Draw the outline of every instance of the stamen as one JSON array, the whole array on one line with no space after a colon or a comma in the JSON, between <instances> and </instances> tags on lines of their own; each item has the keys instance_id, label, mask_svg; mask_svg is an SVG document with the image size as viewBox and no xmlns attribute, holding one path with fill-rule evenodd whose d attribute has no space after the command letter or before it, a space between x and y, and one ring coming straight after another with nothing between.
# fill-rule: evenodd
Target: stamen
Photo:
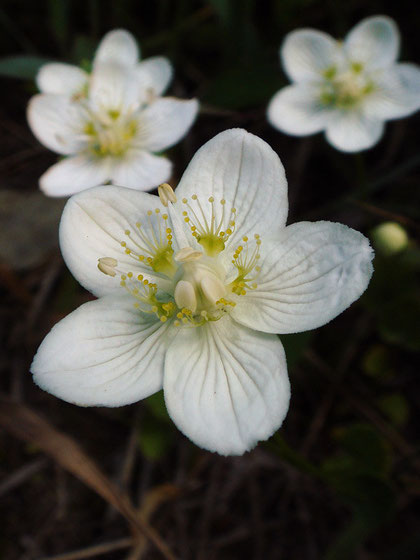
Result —
<instances>
[{"instance_id":1,"label":"stamen","mask_svg":"<svg viewBox=\"0 0 420 560\"><path fill-rule=\"evenodd\" d=\"M174 203L178 200L171 186L167 183L162 183L158 188L158 194L162 204L166 207L168 206L168 202Z\"/></svg>"},{"instance_id":2,"label":"stamen","mask_svg":"<svg viewBox=\"0 0 420 560\"><path fill-rule=\"evenodd\" d=\"M235 217L236 209L232 207L228 220L226 220L225 209L226 200L222 198L219 202L222 208L220 217L217 219L215 207L216 202L214 196L209 196L208 201L211 205L210 220L207 219L207 214L204 210L199 198L194 194L191 199L197 207L196 209L189 203L187 198L182 198L182 203L186 205L187 209L182 212L184 222L189 225L192 235L203 248L208 256L215 256L224 250L226 242L235 230Z\"/></svg>"},{"instance_id":3,"label":"stamen","mask_svg":"<svg viewBox=\"0 0 420 560\"><path fill-rule=\"evenodd\" d=\"M98 269L105 274L111 276L111 277L115 277L116 273L115 267L119 264L118 263L116 259L109 257L103 257L98 259Z\"/></svg>"},{"instance_id":4,"label":"stamen","mask_svg":"<svg viewBox=\"0 0 420 560\"><path fill-rule=\"evenodd\" d=\"M259 233L254 235L255 245L252 251L248 244L249 239L245 235L242 240L246 246L239 245L234 251L232 262L239 272L237 276L230 286L232 292L238 295L246 295L247 290L252 290L257 288L257 284L255 281L257 278L261 269L257 264L260 258L260 251L261 241Z\"/></svg>"}]
</instances>

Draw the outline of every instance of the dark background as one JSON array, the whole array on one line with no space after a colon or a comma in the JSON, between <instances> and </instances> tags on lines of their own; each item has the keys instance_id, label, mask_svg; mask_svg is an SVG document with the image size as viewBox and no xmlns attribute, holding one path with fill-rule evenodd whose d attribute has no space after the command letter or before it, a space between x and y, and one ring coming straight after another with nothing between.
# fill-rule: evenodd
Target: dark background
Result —
<instances>
[{"instance_id":1,"label":"dark background","mask_svg":"<svg viewBox=\"0 0 420 560\"><path fill-rule=\"evenodd\" d=\"M279 64L278 48L287 31L311 26L341 37L363 17L383 13L396 19L402 38L401 60L420 63L420 10L414 1L323 0L241 1L49 1L3 0L0 6L0 208L0 334L1 338L0 473L0 556L8 560L44 558L66 553L63 559L87 558L95 553L106 558L164 558L155 546L133 537L127 520L137 507L178 559L401 560L420 558L419 507L420 481L418 444L420 319L420 149L419 115L387 124L384 138L370 151L354 155L337 152L321 136L291 138L270 127L264 115L269 98L287 82ZM408 247L391 255L387 243L376 243L375 275L365 295L340 317L314 332L284 337L292 388L291 408L280 432L240 458L224 458L197 448L179 433L168 418L160 394L138 404L118 409L85 409L69 405L41 391L32 382L28 367L39 343L56 322L91 297L71 278L57 248L57 226L64 201L48 199L38 191L37 179L57 158L34 139L25 123L25 106L36 90L32 79L43 59L83 63L91 59L98 41L109 29L125 27L140 41L142 56L167 55L176 69L170 94L201 99L201 112L189 135L168 153L175 164L174 187L197 148L217 133L231 127L243 127L266 140L281 157L289 181L290 221L325 219L345 223L375 239L376 228L386 221L398 222L408 234Z\"/></svg>"}]
</instances>

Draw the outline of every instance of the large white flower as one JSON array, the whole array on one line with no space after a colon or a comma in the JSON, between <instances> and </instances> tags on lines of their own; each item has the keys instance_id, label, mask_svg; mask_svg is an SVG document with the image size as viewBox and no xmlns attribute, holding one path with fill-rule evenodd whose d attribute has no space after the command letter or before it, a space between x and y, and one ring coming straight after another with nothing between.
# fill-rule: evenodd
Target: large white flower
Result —
<instances>
[{"instance_id":1,"label":"large white flower","mask_svg":"<svg viewBox=\"0 0 420 560\"><path fill-rule=\"evenodd\" d=\"M148 190L169 179L171 172L171 161L157 154L175 144L186 134L196 117L198 109L198 100L183 100L161 96L169 84L173 71L168 60L162 57L154 57L138 63L138 46L130 33L117 29L107 34L101 42L96 53L91 74L75 66L58 63L47 64L41 68L37 78L37 83L42 93L34 96L30 101L27 114L32 131L41 143L65 158L50 168L40 179L40 188L49 196L66 196L109 181L139 190Z\"/></svg>"},{"instance_id":2,"label":"large white flower","mask_svg":"<svg viewBox=\"0 0 420 560\"><path fill-rule=\"evenodd\" d=\"M414 64L397 63L400 39L396 24L389 17L377 16L365 19L351 30L343 41L337 41L327 34L316 30L308 29L297 30L287 35L282 46L280 54L284 69L293 84L282 89L272 99L268 108L268 118L272 125L286 133L299 136L325 131L327 140L337 149L347 152L355 152L372 147L381 138L384 128L384 121L408 116L420 108L420 68Z\"/></svg>"},{"instance_id":3,"label":"large white flower","mask_svg":"<svg viewBox=\"0 0 420 560\"><path fill-rule=\"evenodd\" d=\"M329 222L301 222L287 227L287 183L280 159L264 141L242 130L236 129L221 133L200 149L184 174L175 195L168 185L160 186L160 197L119 187L97 187L72 197L65 207L60 228L61 249L68 266L79 282L99 298L80 307L54 327L41 345L31 367L36 384L66 401L85 406L122 406L146 397L163 388L168 412L180 430L198 445L221 454L241 454L272 434L281 424L288 410L290 392L283 346L275 333L294 333L318 327L333 319L364 292L372 273L372 250L365 236L343 225Z\"/></svg>"}]
</instances>

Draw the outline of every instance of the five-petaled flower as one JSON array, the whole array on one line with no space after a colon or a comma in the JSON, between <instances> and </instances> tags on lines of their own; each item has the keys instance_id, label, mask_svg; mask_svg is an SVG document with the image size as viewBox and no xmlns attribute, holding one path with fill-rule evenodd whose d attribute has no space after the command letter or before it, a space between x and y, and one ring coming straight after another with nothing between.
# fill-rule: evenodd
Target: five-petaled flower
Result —
<instances>
[{"instance_id":1,"label":"five-petaled flower","mask_svg":"<svg viewBox=\"0 0 420 560\"><path fill-rule=\"evenodd\" d=\"M68 402L86 406L121 406L140 400L163 388L167 410L179 429L198 445L221 454L241 454L272 434L281 424L288 410L290 393L285 356L281 342L275 333L294 333L323 326L364 293L372 273L372 252L368 240L360 233L341 224L326 222L301 222L285 227L288 209L286 180L283 167L276 153L261 139L238 128L220 133L196 153L174 194L169 185L161 185L159 197L119 187L101 186L73 196L66 205L60 227L60 244L65 261L78 281L99 298L80 307L55 326L42 343L31 366L37 385Z\"/></svg>"},{"instance_id":2,"label":"five-petaled flower","mask_svg":"<svg viewBox=\"0 0 420 560\"><path fill-rule=\"evenodd\" d=\"M343 42L337 41L327 34L316 30L304 29L294 31L286 36L280 52L284 70L293 83L279 91L270 102L268 109L268 118L272 125L286 133L299 136L325 131L327 140L337 149L347 152L356 152L370 148L378 142L384 131L384 121L408 116L420 108L420 68L413 64L395 62L398 56L400 39L396 24L389 17L377 16L365 19L350 31Z\"/></svg>"},{"instance_id":3,"label":"five-petaled flower","mask_svg":"<svg viewBox=\"0 0 420 560\"><path fill-rule=\"evenodd\" d=\"M172 77L172 69L168 59L161 57L154 57L138 62L138 47L131 34L123 30L113 30L102 39L95 56L90 74L78 67L62 63L51 63L42 67L37 77L37 83L41 92L30 100L27 113L28 121L35 136L47 147L65 158L50 168L40 179L40 188L49 196L66 196L109 181L115 184L121 184L133 189L148 190L169 179L171 172L171 163L166 157L155 155L177 143L186 133L196 117L198 109L198 100L182 100L170 97L161 97Z\"/></svg>"}]
</instances>

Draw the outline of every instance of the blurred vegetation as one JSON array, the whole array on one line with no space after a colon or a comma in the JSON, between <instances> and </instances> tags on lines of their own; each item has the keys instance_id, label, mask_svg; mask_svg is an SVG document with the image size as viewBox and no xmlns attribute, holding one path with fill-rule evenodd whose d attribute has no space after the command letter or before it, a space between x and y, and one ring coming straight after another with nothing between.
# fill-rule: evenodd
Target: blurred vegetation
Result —
<instances>
[{"instance_id":1,"label":"blurred vegetation","mask_svg":"<svg viewBox=\"0 0 420 560\"><path fill-rule=\"evenodd\" d=\"M339 560L354 559L413 560L420 557L418 496L420 491L418 362L420 347L420 138L419 115L387 124L385 138L371 151L353 156L334 151L321 136L293 139L269 127L264 110L271 96L287 82L279 64L278 49L285 34L298 27L314 27L341 37L363 17L384 13L396 19L402 35L402 60L420 63L420 11L409 1L242 0L58 1L3 0L0 6L0 42L1 110L0 193L7 202L0 210L4 227L0 233L1 340L2 395L6 401L31 407L84 448L123 493L148 518L178 558ZM326 219L343 222L369 235L376 250L374 277L366 294L335 321L314 332L281 337L286 349L293 392L290 411L282 429L268 442L241 458L222 458L196 448L177 431L167 415L161 392L142 403L116 410L76 408L47 395L33 385L28 370L34 351L53 324L90 297L65 270L58 250L56 208L38 195L37 179L56 157L36 143L25 124L25 105L36 89L32 80L41 64L54 59L88 66L100 37L109 30L120 27L130 30L140 42L143 57L160 54L170 58L176 70L171 93L180 97L197 96L202 102L200 117L187 138L169 153L175 164L174 186L197 148L223 129L240 126L264 138L281 157L289 179L291 221ZM10 434L1 435L0 460L3 535L0 539L0 555L7 559L38 558L113 541L106 550L108 558L122 558L131 546L134 558L158 558L158 550L120 542L128 533L125 523L92 494L88 487L105 496L73 467L52 454L45 442L9 428ZM80 478L84 485L64 473L68 470ZM169 482L178 494L168 493Z\"/></svg>"}]
</instances>

